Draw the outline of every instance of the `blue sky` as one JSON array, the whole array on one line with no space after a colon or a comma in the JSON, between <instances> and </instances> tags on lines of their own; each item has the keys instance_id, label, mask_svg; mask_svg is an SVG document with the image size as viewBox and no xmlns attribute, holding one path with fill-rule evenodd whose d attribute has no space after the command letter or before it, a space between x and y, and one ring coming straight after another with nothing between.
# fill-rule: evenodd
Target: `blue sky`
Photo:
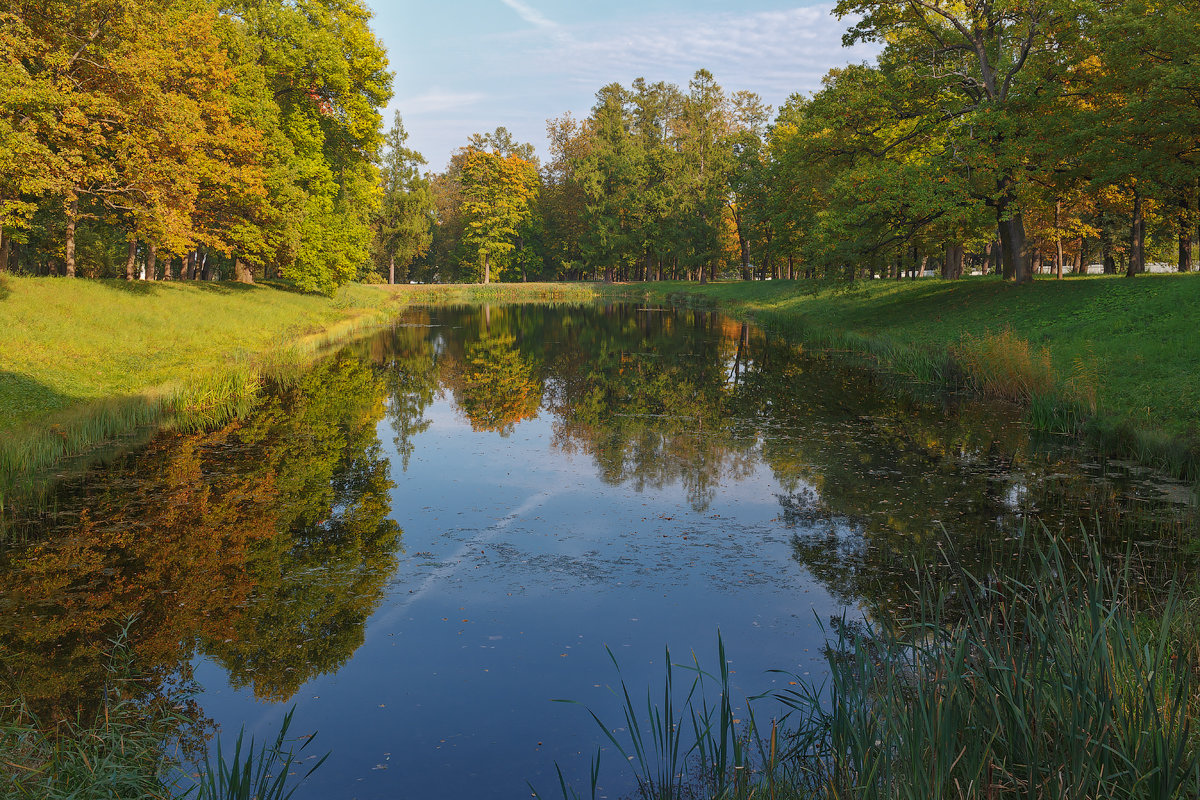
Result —
<instances>
[{"instance_id":1,"label":"blue sky","mask_svg":"<svg viewBox=\"0 0 1200 800\"><path fill-rule=\"evenodd\" d=\"M673 82L683 87L700 67L708 68L727 91L754 90L776 109L793 91L812 92L830 67L871 59L874 48L842 49L841 36L849 24L830 15L832 4L775 0L587 0L368 0L376 15L373 26L387 48L396 79L392 108L401 112L410 135L409 145L426 155L430 168L440 171L469 135L505 125L521 140L532 142L544 156L546 120L568 111L585 117L600 86L616 81L628 85L636 77Z\"/></svg>"}]
</instances>

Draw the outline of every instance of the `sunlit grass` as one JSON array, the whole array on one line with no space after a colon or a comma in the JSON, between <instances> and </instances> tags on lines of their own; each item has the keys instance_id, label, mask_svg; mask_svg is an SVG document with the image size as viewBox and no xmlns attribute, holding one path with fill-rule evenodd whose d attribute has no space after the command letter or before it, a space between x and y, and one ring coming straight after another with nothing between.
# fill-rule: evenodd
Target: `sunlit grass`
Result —
<instances>
[{"instance_id":1,"label":"sunlit grass","mask_svg":"<svg viewBox=\"0 0 1200 800\"><path fill-rule=\"evenodd\" d=\"M441 285L436 284L383 286L379 288L412 304L444 305L490 303L577 303L594 301L604 295L600 284L590 283L494 283L486 285L466 284Z\"/></svg>"},{"instance_id":2,"label":"sunlit grass","mask_svg":"<svg viewBox=\"0 0 1200 800\"><path fill-rule=\"evenodd\" d=\"M279 379L306 367L322 353L395 317L406 305L423 304L589 302L598 295L590 284L493 284L489 286L344 286L333 298L295 293L281 288L220 283L92 281L0 276L0 493L0 514L4 513L5 497L44 484L47 470L98 445L148 426L198 430L246 413L255 404L264 377Z\"/></svg>"},{"instance_id":3,"label":"sunlit grass","mask_svg":"<svg viewBox=\"0 0 1200 800\"><path fill-rule=\"evenodd\" d=\"M144 426L168 425L190 430L208 427L250 410L256 400L264 370L310 360L325 346L390 318L401 307L397 298L368 287L348 286L332 299L270 288L239 285L66 280L6 277L0 303L0 512L4 496L34 486L49 467Z\"/></svg>"}]
</instances>

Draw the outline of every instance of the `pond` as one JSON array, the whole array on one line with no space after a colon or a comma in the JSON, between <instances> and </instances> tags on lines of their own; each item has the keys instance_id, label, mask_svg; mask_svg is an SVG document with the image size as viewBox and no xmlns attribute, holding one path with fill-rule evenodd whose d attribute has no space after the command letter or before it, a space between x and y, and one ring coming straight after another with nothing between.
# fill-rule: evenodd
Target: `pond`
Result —
<instances>
[{"instance_id":1,"label":"pond","mask_svg":"<svg viewBox=\"0 0 1200 800\"><path fill-rule=\"evenodd\" d=\"M617 727L622 721L615 690L622 677L637 698L661 686L666 659L716 670L719 631L739 698L823 675L825 630L843 616L883 622L903 614L918 575L950 580L952 563L984 576L1003 560L1029 523L1077 535L1083 525L1113 533L1113 548L1145 554L1151 572L1196 523L1191 492L1131 465L1106 463L1065 440L1032 438L1014 408L948 398L920 398L876 375L711 312L621 305L419 309L300 375L274 385L252 416L206 433L161 433L144 447L63 482L45 504L18 514L0 559L0 662L6 685L47 720L96 706L107 675L109 643L122 631L146 692L192 703L204 733L273 735L286 711L295 706L294 732L319 731L310 752L333 752L296 798L470 798L557 795L556 763L585 792L589 761L604 737L580 702ZM599 794L616 798L634 788L609 747Z\"/></svg>"}]
</instances>

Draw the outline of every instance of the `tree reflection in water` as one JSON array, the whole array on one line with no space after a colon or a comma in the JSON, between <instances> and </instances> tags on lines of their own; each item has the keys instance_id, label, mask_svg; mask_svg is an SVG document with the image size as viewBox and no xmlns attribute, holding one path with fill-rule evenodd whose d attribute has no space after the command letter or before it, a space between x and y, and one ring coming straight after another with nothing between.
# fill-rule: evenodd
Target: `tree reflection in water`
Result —
<instances>
[{"instance_id":1,"label":"tree reflection in water","mask_svg":"<svg viewBox=\"0 0 1200 800\"><path fill-rule=\"evenodd\" d=\"M346 352L274 392L251 418L206 434L160 436L144 451L92 472L60 492L51 508L18 522L13 534L31 539L29 545L8 547L0 557L0 649L5 695L23 697L42 718L51 719L86 711L98 703L107 675L109 641L132 619L127 638L140 672L151 677L151 694L186 672L193 653L208 652L229 668L234 684L251 685L259 697L284 700L307 678L340 666L362 642L364 620L380 600L387 577L394 570L401 531L388 517L391 483L374 429L384 412L385 384L367 364Z\"/></svg>"},{"instance_id":2,"label":"tree reflection in water","mask_svg":"<svg viewBox=\"0 0 1200 800\"><path fill-rule=\"evenodd\" d=\"M880 386L878 379L706 311L623 307L501 307L410 311L397 326L275 389L255 415L205 435L161 435L148 447L62 489L53 508L23 521L30 543L0 553L0 661L6 693L24 696L40 713L63 716L94 705L104 683L106 642L131 618L130 645L159 690L186 675L192 656L205 653L228 670L231 682L265 700L286 701L308 678L339 669L363 642L365 621L381 602L396 564L401 532L389 516L392 482L376 429L385 416L405 471L438 399L452 397L474 431L508 436L524 421L549 414L554 448L589 457L600 480L640 491L679 486L695 511L707 511L721 485L735 496L766 480L778 488L780 525L791 531L793 558L840 600L858 603L877 621L901 616L918 576L951 582L961 566L982 579L1006 566L1028 518L1073 531L1087 518L1113 531L1137 529L1160 542L1195 525L1194 511L1142 502L1150 494L1081 463L1069 448L1041 445L992 406L943 399L926 403Z\"/></svg>"}]
</instances>

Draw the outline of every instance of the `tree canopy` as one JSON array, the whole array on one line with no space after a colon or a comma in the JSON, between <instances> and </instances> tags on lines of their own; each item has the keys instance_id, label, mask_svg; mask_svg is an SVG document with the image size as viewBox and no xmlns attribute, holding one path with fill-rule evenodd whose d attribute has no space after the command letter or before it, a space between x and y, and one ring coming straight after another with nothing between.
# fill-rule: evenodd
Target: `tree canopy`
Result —
<instances>
[{"instance_id":1,"label":"tree canopy","mask_svg":"<svg viewBox=\"0 0 1200 800\"><path fill-rule=\"evenodd\" d=\"M0 247L0 267L74 275L165 278L282 276L303 290L326 292L359 274L368 257L371 214L381 194L375 158L381 143L380 110L392 95L386 55L368 25L371 15L361 0L248 0L220 5L202 0L153 0L139 3L87 0L82 3L9 3L0 19Z\"/></svg>"}]
</instances>

